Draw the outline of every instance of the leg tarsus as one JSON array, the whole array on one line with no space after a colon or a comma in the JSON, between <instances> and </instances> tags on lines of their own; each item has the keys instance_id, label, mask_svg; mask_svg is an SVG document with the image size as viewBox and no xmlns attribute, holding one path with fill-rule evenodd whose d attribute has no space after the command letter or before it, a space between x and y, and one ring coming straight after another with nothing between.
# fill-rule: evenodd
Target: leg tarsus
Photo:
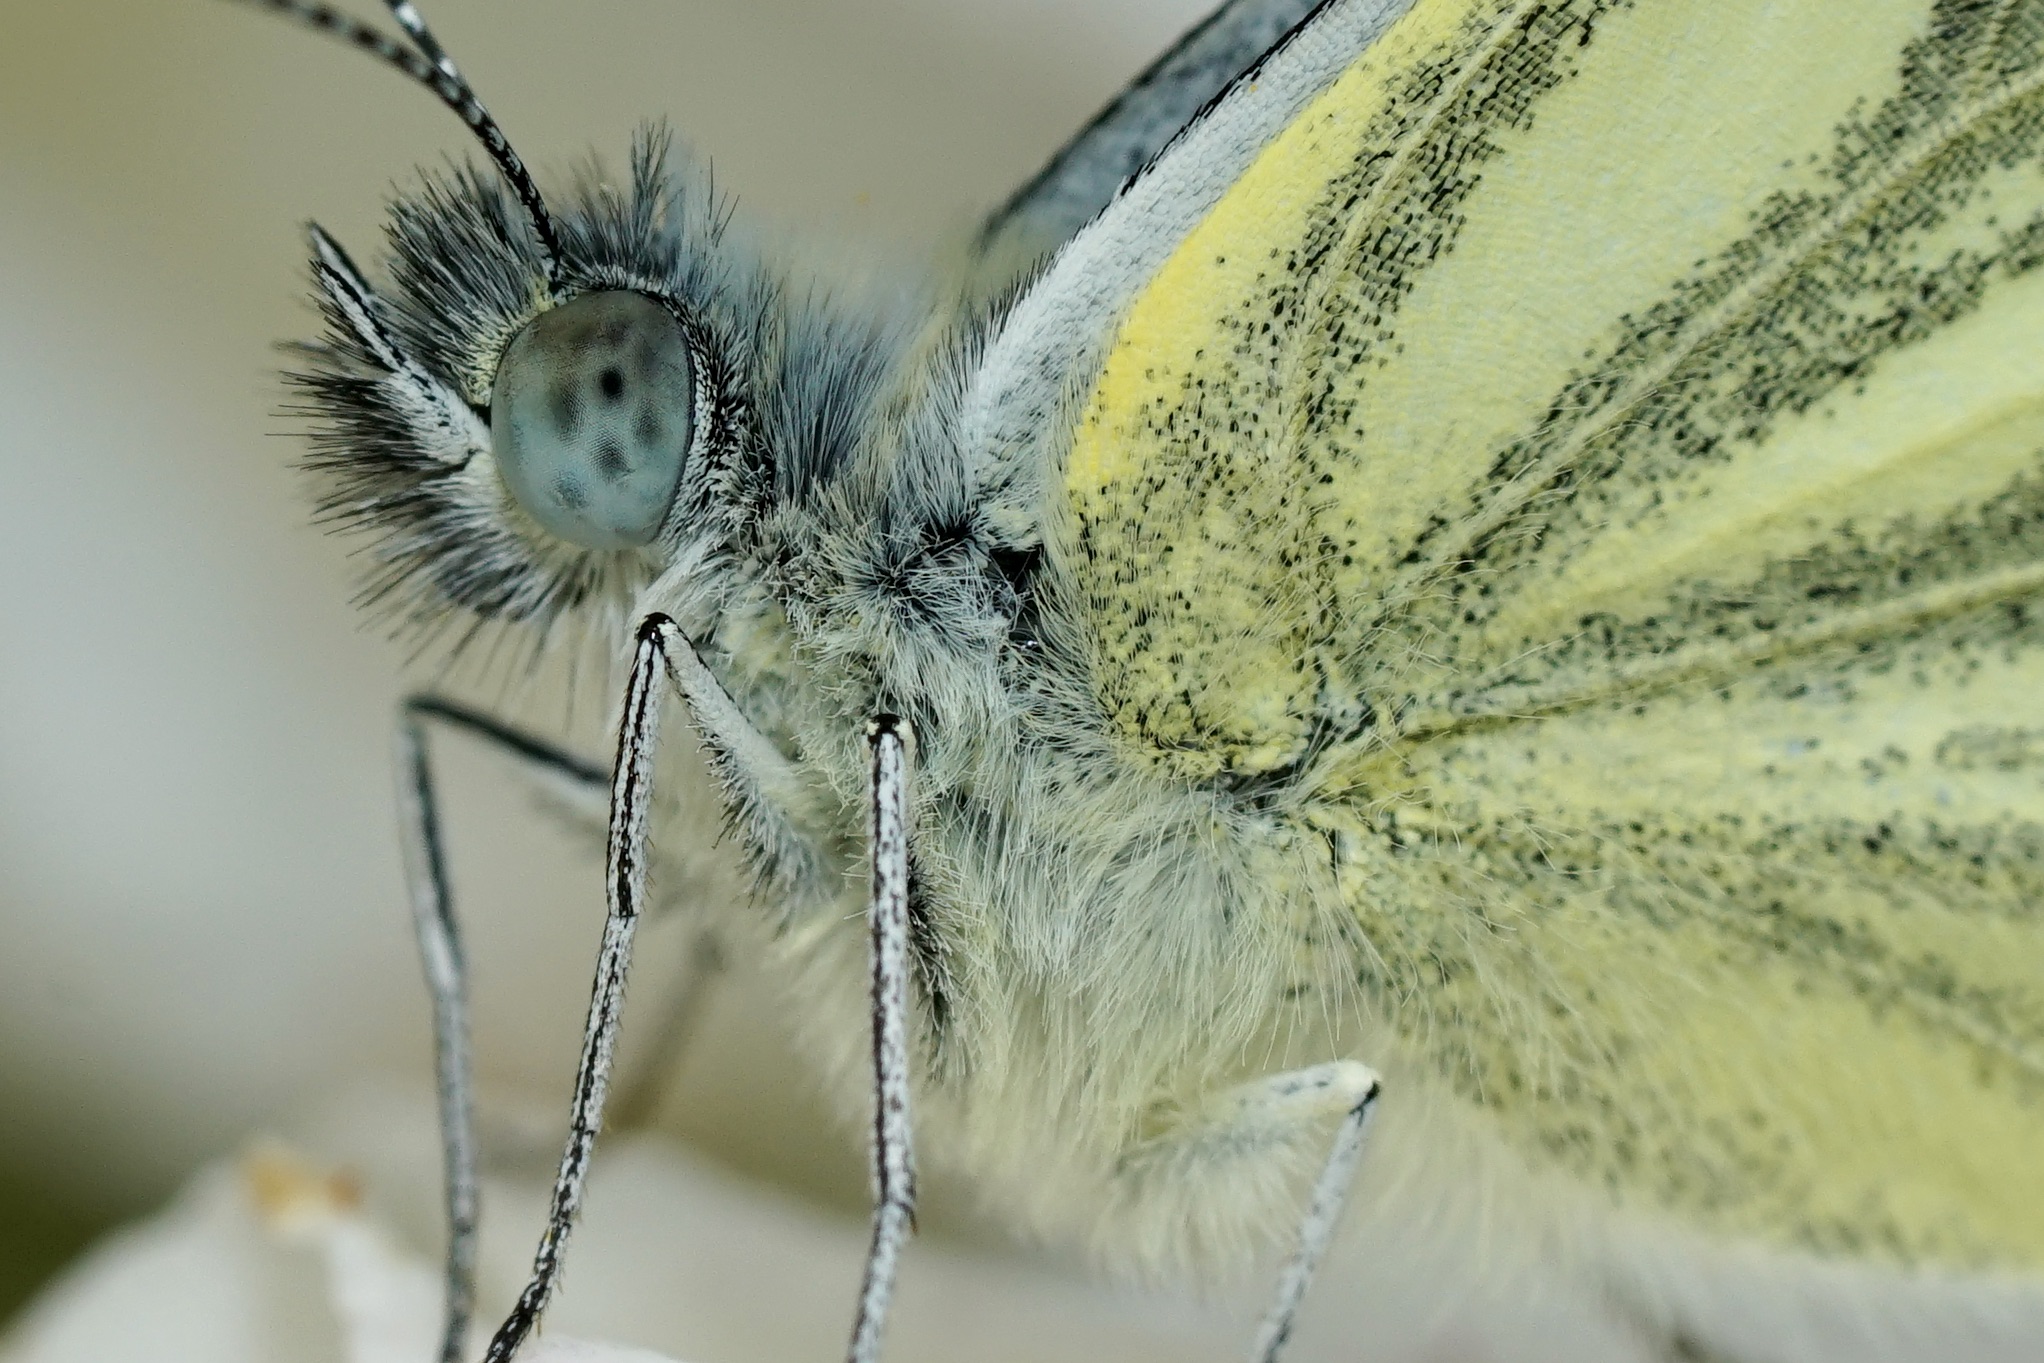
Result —
<instances>
[{"instance_id":1,"label":"leg tarsus","mask_svg":"<svg viewBox=\"0 0 2044 1363\"><path fill-rule=\"evenodd\" d=\"M1374 1072L1355 1062L1336 1062L1279 1078L1301 1080L1301 1090L1285 1095L1292 1102L1304 1096L1324 1113L1328 1104L1340 1104L1343 1110L1329 1154L1313 1186L1300 1221L1296 1245L1280 1277L1276 1298L1258 1329L1250 1363L1277 1363L1290 1336L1298 1311L1337 1226L1363 1147L1382 1085Z\"/></svg>"},{"instance_id":2,"label":"leg tarsus","mask_svg":"<svg viewBox=\"0 0 2044 1363\"><path fill-rule=\"evenodd\" d=\"M893 716L881 716L867 727L872 761L870 839L872 866L869 912L875 1112L873 1156L876 1199L872 1236L847 1363L877 1363L902 1247L914 1227L915 1175L911 1120L907 1015L909 993L908 836L908 740L905 725Z\"/></svg>"},{"instance_id":3,"label":"leg tarsus","mask_svg":"<svg viewBox=\"0 0 2044 1363\"><path fill-rule=\"evenodd\" d=\"M478 711L428 693L407 698L400 710L397 733L401 828L415 931L432 1005L448 1238L444 1268L445 1314L439 1354L440 1363L459 1363L474 1310L476 1249L479 1214L479 1181L472 1095L465 958L451 893L426 733L429 722L479 738L546 777L574 785L603 781L601 769L565 750Z\"/></svg>"},{"instance_id":4,"label":"leg tarsus","mask_svg":"<svg viewBox=\"0 0 2044 1363\"><path fill-rule=\"evenodd\" d=\"M539 1321L558 1281L566 1245L579 1211L597 1133L601 1125L637 925L643 911L647 881L647 851L653 771L668 646L681 638L677 625L661 614L643 620L637 632L610 786L611 811L606 851L606 918L571 1103L569 1128L549 1207L548 1217L525 1289L489 1343L485 1363L508 1363Z\"/></svg>"}]
</instances>

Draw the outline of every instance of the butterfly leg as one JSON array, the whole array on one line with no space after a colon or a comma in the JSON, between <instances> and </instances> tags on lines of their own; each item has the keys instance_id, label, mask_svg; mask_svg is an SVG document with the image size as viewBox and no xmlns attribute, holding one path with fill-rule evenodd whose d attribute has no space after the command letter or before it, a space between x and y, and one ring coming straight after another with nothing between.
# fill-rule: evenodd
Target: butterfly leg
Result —
<instances>
[{"instance_id":1,"label":"butterfly leg","mask_svg":"<svg viewBox=\"0 0 2044 1363\"><path fill-rule=\"evenodd\" d=\"M478 1156L473 1122L466 969L447 870L426 731L429 724L478 738L517 760L542 779L567 785L581 795L602 791L607 783L602 767L482 713L435 695L409 697L400 708L397 736L402 831L414 925L432 1004L448 1237L444 1267L445 1317L439 1357L442 1363L457 1363L474 1309L476 1240L478 1219Z\"/></svg>"},{"instance_id":2,"label":"butterfly leg","mask_svg":"<svg viewBox=\"0 0 2044 1363\"><path fill-rule=\"evenodd\" d=\"M793 856L804 846L787 821L787 809L800 807L801 783L791 764L740 712L677 625L665 615L645 617L637 629L612 772L605 872L607 914L570 1108L569 1129L550 1202L548 1217L526 1286L489 1344L484 1363L508 1363L538 1322L560 1278L567 1241L580 1208L597 1132L601 1129L637 925L645 907L654 766L665 677L682 692L716 774L734 805L751 815L759 836L780 840Z\"/></svg>"},{"instance_id":3,"label":"butterfly leg","mask_svg":"<svg viewBox=\"0 0 2044 1363\"><path fill-rule=\"evenodd\" d=\"M909 981L908 745L905 725L893 716L880 716L867 727L871 768L869 841L872 857L869 915L875 1114L873 1157L876 1198L872 1237L848 1355L848 1363L877 1363L902 1247L914 1227L915 1175L910 1108L907 1020Z\"/></svg>"},{"instance_id":4,"label":"butterfly leg","mask_svg":"<svg viewBox=\"0 0 2044 1363\"><path fill-rule=\"evenodd\" d=\"M1125 1156L1115 1180L1133 1203L1178 1207L1195 1215L1225 1205L1261 1206L1275 1176L1288 1176L1317 1156L1321 1166L1299 1220L1293 1250L1282 1272L1275 1297L1256 1334L1251 1363L1274 1363L1282 1354L1301 1303L1331 1239L1359 1158L1381 1084L1371 1068L1353 1061L1336 1061L1270 1075L1214 1093ZM1239 1236L1239 1221L1210 1225L1207 1235ZM1197 1204L1184 1203L1197 1190Z\"/></svg>"},{"instance_id":5,"label":"butterfly leg","mask_svg":"<svg viewBox=\"0 0 2044 1363\"><path fill-rule=\"evenodd\" d=\"M1332 1145L1314 1183L1298 1228L1296 1245L1281 1275L1277 1295L1259 1328L1250 1356L1252 1363L1277 1363L1290 1335L1299 1308L1335 1230L1360 1157L1382 1085L1375 1073L1357 1062L1334 1062L1273 1077L1269 1084L1274 1105L1299 1107L1318 1116L1337 1108L1341 1113Z\"/></svg>"}]
</instances>

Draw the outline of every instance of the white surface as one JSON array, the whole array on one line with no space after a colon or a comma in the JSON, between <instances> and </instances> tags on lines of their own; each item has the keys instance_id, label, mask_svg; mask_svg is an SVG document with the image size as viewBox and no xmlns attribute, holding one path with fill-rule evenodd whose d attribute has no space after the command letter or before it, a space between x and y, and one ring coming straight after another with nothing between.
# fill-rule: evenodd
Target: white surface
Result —
<instances>
[{"instance_id":1,"label":"white surface","mask_svg":"<svg viewBox=\"0 0 2044 1363\"><path fill-rule=\"evenodd\" d=\"M434 1178L430 1151L407 1138L430 1129L427 1099L365 1093L329 1108L306 1132L321 1154L273 1144L206 1170L162 1213L114 1238L87 1257L26 1316L0 1356L4 1363L290 1363L343 1358L349 1363L423 1363L437 1332L437 1277L424 1257L429 1230L411 1199ZM570 1283L526 1363L623 1363L671 1356L728 1363L837 1356L842 1350L865 1228L727 1177L657 1141L619 1146L595 1176L587 1225L578 1236ZM983 1363L1021 1363L1087 1357L1148 1363L1202 1356L1214 1322L1179 1304L1117 1300L1066 1279L970 1252L917 1250L908 1257L914 1283L890 1332L889 1363L937 1363L967 1354ZM538 1174L490 1183L481 1276L485 1306L498 1311L517 1289L544 1188ZM362 1199L334 1201L326 1177L345 1168Z\"/></svg>"}]
</instances>

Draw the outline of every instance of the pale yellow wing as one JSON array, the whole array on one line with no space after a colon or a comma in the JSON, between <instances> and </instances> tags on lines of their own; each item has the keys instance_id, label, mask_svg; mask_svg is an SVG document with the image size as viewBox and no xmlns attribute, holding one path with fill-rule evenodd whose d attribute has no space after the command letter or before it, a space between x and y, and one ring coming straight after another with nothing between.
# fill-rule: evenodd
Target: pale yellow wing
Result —
<instances>
[{"instance_id":1,"label":"pale yellow wing","mask_svg":"<svg viewBox=\"0 0 2044 1363\"><path fill-rule=\"evenodd\" d=\"M1606 1187L1625 1206L1824 1251L1966 1265L2044 1265L2044 160L2044 2L1638 0L1638 4L1423 0L1261 152L1127 311L1068 457L1059 561L1090 616L1097 697L1138 760L1257 799L1302 834L1324 839L1368 944L1359 979L1442 1081L1534 1160Z\"/></svg>"}]
</instances>

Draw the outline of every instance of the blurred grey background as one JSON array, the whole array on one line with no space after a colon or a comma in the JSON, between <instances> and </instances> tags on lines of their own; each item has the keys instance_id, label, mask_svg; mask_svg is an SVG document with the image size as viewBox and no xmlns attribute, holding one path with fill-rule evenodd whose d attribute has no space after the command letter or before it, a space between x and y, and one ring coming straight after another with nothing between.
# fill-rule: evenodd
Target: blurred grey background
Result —
<instances>
[{"instance_id":1,"label":"blurred grey background","mask_svg":"<svg viewBox=\"0 0 2044 1363\"><path fill-rule=\"evenodd\" d=\"M194 1166L349 1074L428 1071L427 1026L400 892L387 755L391 705L405 683L403 652L351 609L350 545L309 527L271 344L310 331L300 224L315 217L364 258L376 255L385 193L418 165L469 152L460 124L431 98L355 52L222 0L14 0L0 42L0 1319L94 1230L154 1205ZM617 160L640 119L668 115L749 213L796 223L912 265L964 232L1210 2L1206 0L432 0L427 13L528 161L554 172L592 148ZM496 1082L566 1090L600 906L593 867L484 761L449 745L453 851L477 966L481 1068ZM739 980L722 994L688 1063L672 1124L726 1163L851 1206L864 1198L857 1152L808 1105L804 1080ZM673 960L683 944L654 935L648 955Z\"/></svg>"}]
</instances>

